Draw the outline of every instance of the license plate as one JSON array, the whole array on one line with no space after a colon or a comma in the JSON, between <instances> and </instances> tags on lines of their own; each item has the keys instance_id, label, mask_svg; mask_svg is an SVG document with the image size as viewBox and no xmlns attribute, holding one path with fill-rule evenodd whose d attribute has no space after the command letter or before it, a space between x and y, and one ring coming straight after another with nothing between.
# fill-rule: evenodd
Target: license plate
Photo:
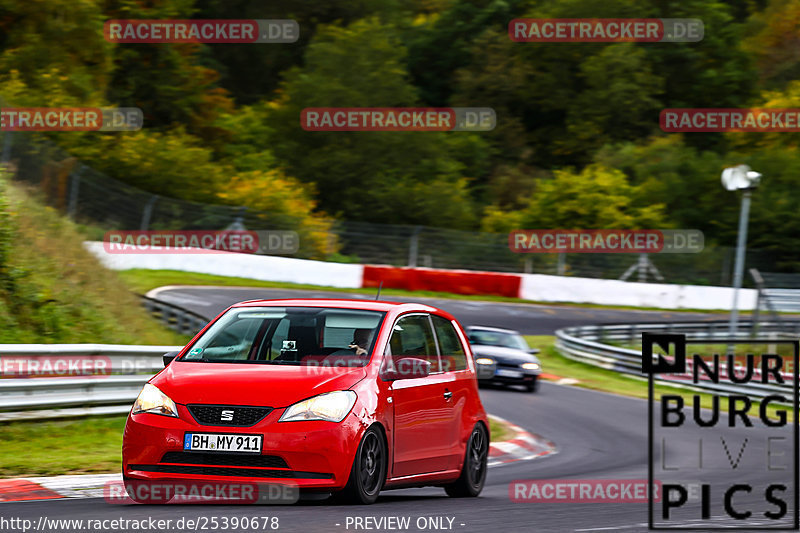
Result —
<instances>
[{"instance_id":1,"label":"license plate","mask_svg":"<svg viewBox=\"0 0 800 533\"><path fill-rule=\"evenodd\" d=\"M503 369L497 369L495 375L500 377L519 378L523 377L523 373L519 371Z\"/></svg>"},{"instance_id":2,"label":"license plate","mask_svg":"<svg viewBox=\"0 0 800 533\"><path fill-rule=\"evenodd\" d=\"M254 453L261 454L263 435L218 434L212 433L186 433L184 440L184 450L189 451L234 452L247 453Z\"/></svg>"}]
</instances>

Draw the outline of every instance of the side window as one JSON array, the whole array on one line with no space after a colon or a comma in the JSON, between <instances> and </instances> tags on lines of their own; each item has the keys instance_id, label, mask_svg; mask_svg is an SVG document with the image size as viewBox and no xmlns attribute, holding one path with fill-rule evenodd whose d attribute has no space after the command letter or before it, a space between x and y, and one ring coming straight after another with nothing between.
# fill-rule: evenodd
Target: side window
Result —
<instances>
[{"instance_id":1,"label":"side window","mask_svg":"<svg viewBox=\"0 0 800 533\"><path fill-rule=\"evenodd\" d=\"M389 344L393 358L405 356L415 357L429 361L431 365L431 372L441 372L434 338L427 315L410 315L399 318L394 327Z\"/></svg>"},{"instance_id":2,"label":"side window","mask_svg":"<svg viewBox=\"0 0 800 533\"><path fill-rule=\"evenodd\" d=\"M442 362L444 371L451 371L466 370L467 364L465 352L455 329L451 322L442 317L432 315L432 320L439 344Z\"/></svg>"}]
</instances>

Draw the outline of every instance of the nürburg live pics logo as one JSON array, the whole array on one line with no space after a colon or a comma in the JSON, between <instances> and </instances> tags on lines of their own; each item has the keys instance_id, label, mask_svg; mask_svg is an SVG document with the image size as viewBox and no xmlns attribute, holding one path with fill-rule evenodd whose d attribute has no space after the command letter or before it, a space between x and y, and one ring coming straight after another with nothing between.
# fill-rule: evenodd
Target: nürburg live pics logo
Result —
<instances>
[{"instance_id":1,"label":"n\u00fcrburg live pics logo","mask_svg":"<svg viewBox=\"0 0 800 533\"><path fill-rule=\"evenodd\" d=\"M642 337L642 370L648 377L648 525L651 530L704 530L727 529L765 530L798 530L798 360L799 344L797 340L687 339L685 335L644 333ZM660 498L654 498L656 485L660 487Z\"/></svg>"}]
</instances>

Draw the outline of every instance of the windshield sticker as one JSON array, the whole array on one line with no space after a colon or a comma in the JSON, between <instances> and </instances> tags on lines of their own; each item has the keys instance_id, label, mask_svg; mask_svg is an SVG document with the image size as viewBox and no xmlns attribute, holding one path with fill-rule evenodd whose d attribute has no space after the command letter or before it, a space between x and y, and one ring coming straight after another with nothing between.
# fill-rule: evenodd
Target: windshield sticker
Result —
<instances>
[{"instance_id":1,"label":"windshield sticker","mask_svg":"<svg viewBox=\"0 0 800 533\"><path fill-rule=\"evenodd\" d=\"M284 340L282 343L282 350L287 351L295 351L296 349L296 341L294 340Z\"/></svg>"}]
</instances>

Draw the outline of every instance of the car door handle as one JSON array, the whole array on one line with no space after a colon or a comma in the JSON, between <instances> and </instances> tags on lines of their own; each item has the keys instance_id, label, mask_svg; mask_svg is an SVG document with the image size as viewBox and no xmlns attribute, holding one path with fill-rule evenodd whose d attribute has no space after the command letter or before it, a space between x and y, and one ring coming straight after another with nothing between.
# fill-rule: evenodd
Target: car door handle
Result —
<instances>
[{"instance_id":1,"label":"car door handle","mask_svg":"<svg viewBox=\"0 0 800 533\"><path fill-rule=\"evenodd\" d=\"M450 400L452 398L453 394L451 391L446 391L443 395L446 400Z\"/></svg>"}]
</instances>

